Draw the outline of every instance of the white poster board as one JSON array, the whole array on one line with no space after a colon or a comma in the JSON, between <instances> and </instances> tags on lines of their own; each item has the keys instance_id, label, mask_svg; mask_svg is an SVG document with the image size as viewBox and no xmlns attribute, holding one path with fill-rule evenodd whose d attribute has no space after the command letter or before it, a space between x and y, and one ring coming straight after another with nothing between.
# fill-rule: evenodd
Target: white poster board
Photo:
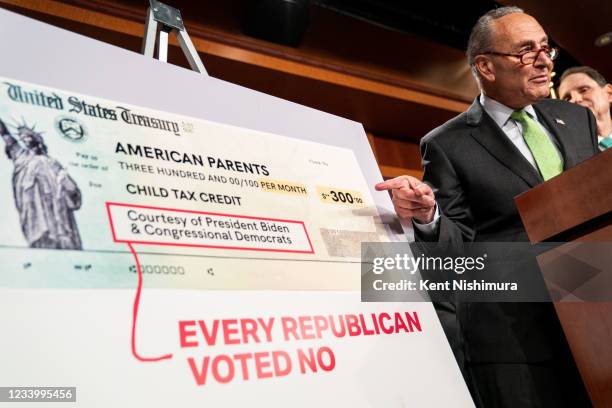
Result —
<instances>
[{"instance_id":1,"label":"white poster board","mask_svg":"<svg viewBox=\"0 0 612 408\"><path fill-rule=\"evenodd\" d=\"M1 353L0 387L76 387L76 406L353 406L473 406L431 303L360 303L359 241L396 240L380 219L393 213L388 194L372 191L381 176L360 124L208 77L1 10L0 116L17 142L0 161L0 187L3 227L0 233L0 295ZM23 135L34 126L48 151L33 153ZM55 232L53 222L68 227ZM341 203L331 197L342 192Z\"/></svg>"}]
</instances>

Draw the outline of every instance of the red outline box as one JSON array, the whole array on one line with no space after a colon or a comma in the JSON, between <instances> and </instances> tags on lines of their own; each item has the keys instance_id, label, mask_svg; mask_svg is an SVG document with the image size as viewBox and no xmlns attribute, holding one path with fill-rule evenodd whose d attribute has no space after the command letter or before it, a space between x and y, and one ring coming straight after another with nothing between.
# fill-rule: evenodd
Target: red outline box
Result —
<instances>
[{"instance_id":1,"label":"red outline box","mask_svg":"<svg viewBox=\"0 0 612 408\"><path fill-rule=\"evenodd\" d=\"M106 202L106 207L114 242L121 243L126 243L152 245L211 248L241 250L272 252L295 253L300 253L313 254L315 253L307 230L303 221L289 220L249 216L233 214L229 214L178 209L150 206L139 205L113 202ZM112 206L127 207L168 211L219 216L257 220L271 221L275 221L287 223L301 224L305 233L310 247L310 251L293 250L283 249L256 248L229 246L194 244L184 244L168 242L134 241L123 240L117 239L110 208Z\"/></svg>"}]
</instances>

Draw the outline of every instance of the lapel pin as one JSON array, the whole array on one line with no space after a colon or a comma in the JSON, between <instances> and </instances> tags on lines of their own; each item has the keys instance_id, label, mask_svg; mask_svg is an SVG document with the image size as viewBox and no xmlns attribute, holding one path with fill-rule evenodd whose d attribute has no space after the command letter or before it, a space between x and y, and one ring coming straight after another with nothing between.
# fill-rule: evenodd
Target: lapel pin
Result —
<instances>
[{"instance_id":1,"label":"lapel pin","mask_svg":"<svg viewBox=\"0 0 612 408\"><path fill-rule=\"evenodd\" d=\"M566 125L564 121L558 118L555 118L556 123L560 124L565 126Z\"/></svg>"}]
</instances>

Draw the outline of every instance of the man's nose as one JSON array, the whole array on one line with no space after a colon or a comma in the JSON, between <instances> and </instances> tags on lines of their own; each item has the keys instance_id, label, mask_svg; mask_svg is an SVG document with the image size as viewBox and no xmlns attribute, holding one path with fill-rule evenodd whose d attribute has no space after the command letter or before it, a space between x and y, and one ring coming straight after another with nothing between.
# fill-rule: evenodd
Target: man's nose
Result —
<instances>
[{"instance_id":1,"label":"man's nose","mask_svg":"<svg viewBox=\"0 0 612 408\"><path fill-rule=\"evenodd\" d=\"M534 67L546 67L550 69L548 70L552 69L553 63L553 62L547 53L542 49L541 48L533 63Z\"/></svg>"},{"instance_id":2,"label":"man's nose","mask_svg":"<svg viewBox=\"0 0 612 408\"><path fill-rule=\"evenodd\" d=\"M582 102L582 98L579 92L571 92L570 95L570 102L574 103L578 103Z\"/></svg>"}]
</instances>

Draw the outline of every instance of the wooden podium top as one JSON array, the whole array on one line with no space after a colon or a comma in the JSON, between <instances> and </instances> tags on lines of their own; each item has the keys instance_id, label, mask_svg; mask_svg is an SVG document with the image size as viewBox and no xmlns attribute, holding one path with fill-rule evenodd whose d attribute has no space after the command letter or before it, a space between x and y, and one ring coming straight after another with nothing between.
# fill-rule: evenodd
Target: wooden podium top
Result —
<instances>
[{"instance_id":1,"label":"wooden podium top","mask_svg":"<svg viewBox=\"0 0 612 408\"><path fill-rule=\"evenodd\" d=\"M612 149L608 149L585 161L540 185L533 188L515 198L516 204L530 241L534 243L546 240L556 239L564 241L573 239L593 230L610 224L612 216Z\"/></svg>"}]
</instances>

